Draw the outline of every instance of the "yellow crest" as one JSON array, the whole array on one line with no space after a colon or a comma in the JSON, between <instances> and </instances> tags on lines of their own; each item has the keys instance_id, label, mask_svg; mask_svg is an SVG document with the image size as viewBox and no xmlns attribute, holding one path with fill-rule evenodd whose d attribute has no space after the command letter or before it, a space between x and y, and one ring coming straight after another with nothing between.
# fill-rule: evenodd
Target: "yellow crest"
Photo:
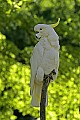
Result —
<instances>
[{"instance_id":1,"label":"yellow crest","mask_svg":"<svg viewBox=\"0 0 80 120\"><path fill-rule=\"evenodd\" d=\"M53 24L51 24L51 27L56 28L54 27L58 26L58 25L60 21L60 19L59 17L57 23Z\"/></svg>"}]
</instances>

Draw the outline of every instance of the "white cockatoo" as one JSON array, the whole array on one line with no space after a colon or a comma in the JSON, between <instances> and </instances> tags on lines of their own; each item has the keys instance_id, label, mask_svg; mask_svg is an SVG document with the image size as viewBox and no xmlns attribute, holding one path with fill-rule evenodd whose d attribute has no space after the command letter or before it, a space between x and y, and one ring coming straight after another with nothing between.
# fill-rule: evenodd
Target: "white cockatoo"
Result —
<instances>
[{"instance_id":1,"label":"white cockatoo","mask_svg":"<svg viewBox=\"0 0 80 120\"><path fill-rule=\"evenodd\" d=\"M57 34L54 29L53 29L51 25L43 24L39 24L34 27L34 31L36 31L37 32L36 37L39 41L34 48L33 53L30 60L31 66L31 74L30 89L31 87L30 91L32 98L31 102L32 106L36 107L40 106L41 94L43 82L44 75L48 75L54 70L56 74L52 75L52 80L55 80L56 79L58 74L59 60L59 48L60 48L59 44L59 40L58 40L59 38ZM57 26L57 25L59 21L55 24L53 24L53 27ZM46 106L47 104L47 94L46 96Z\"/></svg>"}]
</instances>

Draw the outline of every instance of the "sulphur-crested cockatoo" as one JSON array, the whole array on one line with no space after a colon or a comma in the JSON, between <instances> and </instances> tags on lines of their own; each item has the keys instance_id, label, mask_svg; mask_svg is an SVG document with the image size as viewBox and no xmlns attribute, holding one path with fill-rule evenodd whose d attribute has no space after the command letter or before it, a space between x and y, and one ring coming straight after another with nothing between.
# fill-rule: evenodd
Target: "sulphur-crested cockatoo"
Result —
<instances>
[{"instance_id":1,"label":"sulphur-crested cockatoo","mask_svg":"<svg viewBox=\"0 0 80 120\"><path fill-rule=\"evenodd\" d=\"M38 107L39 106L40 106L41 93L43 82L44 75L49 75L54 69L56 74L54 75L52 75L53 80L55 80L56 79L58 74L59 60L59 48L60 48L58 39L59 39L58 35L57 34L54 29L53 29L51 25L43 24L39 24L34 27L34 32L35 30L37 32L36 36L39 41L34 48L33 53L30 60L31 66L31 78L30 85L31 89L30 91L32 98L31 102L32 106ZM47 104L47 94L46 96L46 106ZM54 28L54 25L53 26Z\"/></svg>"}]
</instances>

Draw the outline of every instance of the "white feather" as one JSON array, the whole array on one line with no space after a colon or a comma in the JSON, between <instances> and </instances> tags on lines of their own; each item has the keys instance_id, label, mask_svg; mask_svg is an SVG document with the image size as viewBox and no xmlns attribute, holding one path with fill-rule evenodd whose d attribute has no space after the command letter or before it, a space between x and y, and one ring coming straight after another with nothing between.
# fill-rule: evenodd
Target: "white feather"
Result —
<instances>
[{"instance_id":1,"label":"white feather","mask_svg":"<svg viewBox=\"0 0 80 120\"><path fill-rule=\"evenodd\" d=\"M33 53L31 57L30 64L31 62L31 81L30 85L31 89L32 100L31 102L32 106L38 107L39 106L40 106L41 93L42 89L44 74L46 75L50 74L53 69L55 70L56 74L57 75L53 75L53 80L57 78L58 73L59 61L59 48L60 48L58 39L59 39L58 35L57 34L51 26L44 24L39 24L34 27L34 30L38 32L36 35L38 39L39 38L40 41L38 42L34 48ZM47 104L47 97L46 99L46 106Z\"/></svg>"}]
</instances>

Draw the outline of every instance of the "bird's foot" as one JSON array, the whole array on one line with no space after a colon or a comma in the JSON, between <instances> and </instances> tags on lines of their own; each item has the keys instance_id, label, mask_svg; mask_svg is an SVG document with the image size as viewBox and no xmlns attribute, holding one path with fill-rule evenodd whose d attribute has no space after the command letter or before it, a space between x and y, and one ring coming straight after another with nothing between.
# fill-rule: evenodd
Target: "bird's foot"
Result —
<instances>
[{"instance_id":1,"label":"bird's foot","mask_svg":"<svg viewBox=\"0 0 80 120\"><path fill-rule=\"evenodd\" d=\"M53 75L56 75L55 69L53 69L50 74L46 75L44 75L44 79L46 80L47 78L49 83L51 82L49 81L53 81Z\"/></svg>"}]
</instances>

